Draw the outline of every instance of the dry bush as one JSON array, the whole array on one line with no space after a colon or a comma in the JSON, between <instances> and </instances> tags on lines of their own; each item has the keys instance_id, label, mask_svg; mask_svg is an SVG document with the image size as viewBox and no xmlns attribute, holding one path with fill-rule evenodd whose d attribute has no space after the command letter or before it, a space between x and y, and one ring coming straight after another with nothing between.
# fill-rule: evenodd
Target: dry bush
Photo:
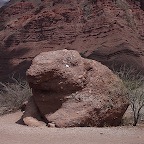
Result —
<instances>
[{"instance_id":1,"label":"dry bush","mask_svg":"<svg viewBox=\"0 0 144 144\"><path fill-rule=\"evenodd\" d=\"M130 105L131 109L133 113L133 126L136 126L139 120L142 109L144 106L144 76L140 73L137 72L137 70L131 67L129 67L125 65L121 67L116 73L123 81L124 84L127 89L127 95Z\"/></svg>"},{"instance_id":2,"label":"dry bush","mask_svg":"<svg viewBox=\"0 0 144 144\"><path fill-rule=\"evenodd\" d=\"M25 81L20 80L22 79L17 80L13 78L12 78L14 82L12 83L4 83L0 82L0 88L1 86L0 95L0 115L14 111L18 110L21 106L22 106L23 102L27 101L28 99L32 94L31 89L29 87L28 83Z\"/></svg>"}]
</instances>

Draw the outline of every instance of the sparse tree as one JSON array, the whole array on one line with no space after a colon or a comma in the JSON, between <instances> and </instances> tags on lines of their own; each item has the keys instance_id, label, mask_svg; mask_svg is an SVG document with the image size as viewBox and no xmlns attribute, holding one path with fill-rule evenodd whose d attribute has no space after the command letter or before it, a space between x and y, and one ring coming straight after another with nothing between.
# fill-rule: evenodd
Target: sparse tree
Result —
<instances>
[{"instance_id":1,"label":"sparse tree","mask_svg":"<svg viewBox=\"0 0 144 144\"><path fill-rule=\"evenodd\" d=\"M137 73L137 72L134 68L130 68L126 66L124 66L117 72L116 72L123 81L124 84L127 89L127 95L133 114L133 126L136 126L138 122L140 117L140 113L142 109L144 106L144 76L139 73Z\"/></svg>"},{"instance_id":2,"label":"sparse tree","mask_svg":"<svg viewBox=\"0 0 144 144\"><path fill-rule=\"evenodd\" d=\"M129 84L127 84L128 92L128 97L132 111L133 111L133 117L134 119L133 126L136 126L138 122L140 115L141 110L144 106L144 84L141 83L143 83L142 80L144 78L140 78L137 80L129 82Z\"/></svg>"}]
</instances>

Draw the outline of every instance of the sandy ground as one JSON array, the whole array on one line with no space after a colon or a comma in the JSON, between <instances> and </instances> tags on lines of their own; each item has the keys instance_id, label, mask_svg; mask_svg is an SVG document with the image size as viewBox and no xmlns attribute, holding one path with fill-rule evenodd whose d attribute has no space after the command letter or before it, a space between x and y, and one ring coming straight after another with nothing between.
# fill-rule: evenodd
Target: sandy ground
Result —
<instances>
[{"instance_id":1,"label":"sandy ground","mask_svg":"<svg viewBox=\"0 0 144 144\"><path fill-rule=\"evenodd\" d=\"M90 127L84 128L63 128L65 129L57 128L51 128L45 127L37 128L29 127L15 123L18 121L22 114L21 112L15 112L17 113L7 115L0 117L0 144L144 144L144 126L130 127L122 127L102 128L88 128Z\"/></svg>"}]
</instances>

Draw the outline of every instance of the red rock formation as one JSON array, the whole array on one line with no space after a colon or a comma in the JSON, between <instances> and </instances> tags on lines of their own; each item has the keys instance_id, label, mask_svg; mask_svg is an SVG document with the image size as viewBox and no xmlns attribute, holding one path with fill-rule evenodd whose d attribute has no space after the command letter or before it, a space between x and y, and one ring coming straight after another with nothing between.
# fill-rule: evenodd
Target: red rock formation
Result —
<instances>
[{"instance_id":1,"label":"red rock formation","mask_svg":"<svg viewBox=\"0 0 144 144\"><path fill-rule=\"evenodd\" d=\"M0 9L0 42L0 80L5 79L5 76L13 72L18 73L23 73L27 68L34 57L41 52L62 49L75 49L80 52L80 54L86 57L97 60L109 66L115 63L119 65L126 63L132 65L142 71L144 71L144 47L143 49L144 41L144 12L139 7L135 5L129 0L125 4L120 1L116 2L112 0L96 0L98 1L90 0L59 0L24 0L23 2L19 0L10 0L12 1Z\"/></svg>"},{"instance_id":2,"label":"red rock formation","mask_svg":"<svg viewBox=\"0 0 144 144\"><path fill-rule=\"evenodd\" d=\"M34 59L30 67L27 72L27 78L31 88L33 92L33 101L31 99L26 107L26 110L23 116L24 123L30 126L38 126L42 124L38 117L42 116L47 123L53 123L57 127L65 127L88 126L116 126L120 124L122 117L128 106L128 102L126 98L126 93L124 93L124 87L122 81L115 75L107 67L96 61L82 58L77 51L71 50L57 50L59 51L54 51L42 53L36 57Z\"/></svg>"}]
</instances>

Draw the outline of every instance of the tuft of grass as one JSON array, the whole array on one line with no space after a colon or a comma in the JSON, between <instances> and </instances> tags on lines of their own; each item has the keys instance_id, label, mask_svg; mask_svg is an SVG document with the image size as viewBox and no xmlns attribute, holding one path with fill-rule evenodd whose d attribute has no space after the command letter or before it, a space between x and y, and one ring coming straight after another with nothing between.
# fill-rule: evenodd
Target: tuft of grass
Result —
<instances>
[{"instance_id":1,"label":"tuft of grass","mask_svg":"<svg viewBox=\"0 0 144 144\"><path fill-rule=\"evenodd\" d=\"M31 90L27 82L20 79L18 80L13 78L14 83L4 83L0 82L0 89L1 87L0 92L0 115L2 115L8 113L13 112L19 109L20 109L20 108L24 102L28 100L28 99L32 94Z\"/></svg>"}]
</instances>

